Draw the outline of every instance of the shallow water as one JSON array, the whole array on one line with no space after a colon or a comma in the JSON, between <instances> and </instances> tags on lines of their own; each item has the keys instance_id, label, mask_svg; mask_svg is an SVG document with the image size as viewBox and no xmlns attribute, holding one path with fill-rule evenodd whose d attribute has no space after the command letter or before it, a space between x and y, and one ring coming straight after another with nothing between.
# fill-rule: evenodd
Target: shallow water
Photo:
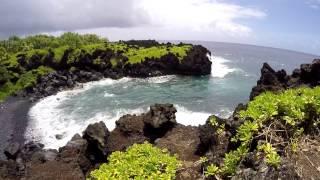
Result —
<instances>
[{"instance_id":1,"label":"shallow water","mask_svg":"<svg viewBox=\"0 0 320 180\"><path fill-rule=\"evenodd\" d=\"M252 86L254 86L259 76L259 72L263 62L269 62L276 69L282 68L291 71L300 64L306 62L310 63L315 56L283 50L262 47L221 43L197 42L205 46L213 52L211 58L213 63L211 75L199 77L171 76L156 77L143 79L129 78L125 78L118 80L104 79L100 81L87 83L73 90L61 92L56 95L45 98L36 104L29 111L30 121L25 135L28 140L34 140L45 144L46 148L57 148L64 145L76 133L80 133L85 129L88 124L103 120L111 131L115 126L115 121L124 114L138 114L147 111L149 106L155 103L170 103L174 104L178 111L176 115L178 122L187 125L195 125L204 124L209 115L214 114L222 117L226 117L230 116L235 106L239 103L245 103L248 99ZM54 136L58 134L64 137L59 140Z\"/></svg>"}]
</instances>

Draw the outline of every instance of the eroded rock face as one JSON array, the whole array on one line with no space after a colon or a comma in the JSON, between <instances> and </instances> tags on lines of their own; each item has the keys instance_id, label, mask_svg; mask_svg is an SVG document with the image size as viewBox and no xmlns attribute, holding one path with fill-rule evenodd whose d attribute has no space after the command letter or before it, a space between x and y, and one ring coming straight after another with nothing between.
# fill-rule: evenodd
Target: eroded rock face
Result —
<instances>
[{"instance_id":1,"label":"eroded rock face","mask_svg":"<svg viewBox=\"0 0 320 180\"><path fill-rule=\"evenodd\" d=\"M172 154L177 154L179 158L180 159L186 161L195 161L199 159L199 156L196 154L200 141L198 128L189 126L177 125L177 126L171 129L164 137L160 138L159 138L155 141L155 145L161 148L165 148L169 150Z\"/></svg>"},{"instance_id":2,"label":"eroded rock face","mask_svg":"<svg viewBox=\"0 0 320 180\"><path fill-rule=\"evenodd\" d=\"M295 69L291 75L287 75L286 70L275 71L265 62L261 70L261 76L257 84L252 90L250 96L251 101L253 98L266 91L278 91L290 88L293 88L301 86L316 87L314 86L320 85L320 59L316 59L310 64L302 64L299 69Z\"/></svg>"}]
</instances>

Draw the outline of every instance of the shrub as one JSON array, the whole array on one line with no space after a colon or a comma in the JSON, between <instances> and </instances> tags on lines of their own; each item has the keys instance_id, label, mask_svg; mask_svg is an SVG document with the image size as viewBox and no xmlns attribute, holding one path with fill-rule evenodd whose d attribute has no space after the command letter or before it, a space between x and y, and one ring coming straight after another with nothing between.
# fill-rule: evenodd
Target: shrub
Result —
<instances>
[{"instance_id":1,"label":"shrub","mask_svg":"<svg viewBox=\"0 0 320 180\"><path fill-rule=\"evenodd\" d=\"M170 156L167 150L162 150L158 148L154 147L147 142L143 144L135 144L128 148L126 152L114 152L109 156L108 160L109 162L101 165L98 169L91 172L89 179L93 179L102 180L108 179L112 180L121 179L174 179L177 169L180 165L180 162L178 161L176 156Z\"/></svg>"},{"instance_id":2,"label":"shrub","mask_svg":"<svg viewBox=\"0 0 320 180\"><path fill-rule=\"evenodd\" d=\"M291 89L278 93L266 92L256 97L253 101L249 102L246 110L240 111L239 116L245 122L240 126L238 127L236 135L230 140L240 143L240 146L236 149L225 154L223 164L218 169L214 168L215 172L225 176L233 175L234 174L239 163L246 155L249 149L255 148L256 150L264 155L264 159L267 164L276 168L281 164L281 158L273 144L276 138L282 141L274 144L287 144L291 146L292 151L296 151L298 145L297 140L302 134L304 131L303 127L309 127L311 124L314 128L318 128L318 122L320 114L320 87L316 87L314 88L303 88ZM261 140L259 146L253 147L251 143L254 139ZM210 123L214 126L217 126L216 119L210 119ZM286 137L274 138L277 136L282 136L281 132L286 132ZM280 131L280 135L276 133Z\"/></svg>"}]
</instances>

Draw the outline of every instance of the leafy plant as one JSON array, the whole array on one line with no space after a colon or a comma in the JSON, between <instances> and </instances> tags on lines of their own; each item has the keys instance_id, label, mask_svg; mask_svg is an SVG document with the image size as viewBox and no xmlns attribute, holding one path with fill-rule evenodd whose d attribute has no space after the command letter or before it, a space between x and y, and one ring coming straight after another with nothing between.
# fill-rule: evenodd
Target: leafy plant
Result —
<instances>
[{"instance_id":1,"label":"leafy plant","mask_svg":"<svg viewBox=\"0 0 320 180\"><path fill-rule=\"evenodd\" d=\"M213 164L212 164L208 166L204 172L204 173L206 177L213 176L217 175L219 172L219 167Z\"/></svg>"},{"instance_id":2,"label":"leafy plant","mask_svg":"<svg viewBox=\"0 0 320 180\"><path fill-rule=\"evenodd\" d=\"M304 133L304 123L310 123L317 127L320 113L320 87L316 87L314 88L303 88L291 89L278 93L267 92L260 95L250 102L249 103L247 109L240 111L239 116L240 119L244 120L244 123L238 127L236 135L232 137L232 141L241 144L236 150L226 153L222 164L219 168L219 174L227 176L232 175L235 173L240 161L245 157L248 151L252 146L252 139L265 137L266 141L256 148L264 154L265 162L269 165L275 167L279 167L281 162L281 158L276 149L271 143L267 141L272 139L268 133L275 133L278 131L287 132L287 137L286 138L288 142L279 142L290 145L292 150L295 151L298 149L298 138ZM213 126L217 127L216 119L212 118L211 117L210 122ZM274 124L281 124L276 128L280 129L272 129Z\"/></svg>"},{"instance_id":3,"label":"leafy plant","mask_svg":"<svg viewBox=\"0 0 320 180\"><path fill-rule=\"evenodd\" d=\"M109 156L108 160L109 162L101 165L98 169L91 172L89 179L105 180L106 179L145 179L174 179L177 170L181 165L176 156L170 156L167 150L162 150L158 148L154 147L150 143L145 142L144 144L136 144L128 148L126 152L114 152Z\"/></svg>"},{"instance_id":4,"label":"leafy plant","mask_svg":"<svg viewBox=\"0 0 320 180\"><path fill-rule=\"evenodd\" d=\"M258 150L259 150L265 153L265 159L266 163L270 165L275 167L279 167L280 163L281 163L281 159L277 152L276 153L276 149L269 143L264 143L266 144L263 144L259 146L258 145Z\"/></svg>"},{"instance_id":5,"label":"leafy plant","mask_svg":"<svg viewBox=\"0 0 320 180\"><path fill-rule=\"evenodd\" d=\"M199 159L200 163L202 163L202 164L207 162L208 160L208 158L206 157L200 157L200 161Z\"/></svg>"},{"instance_id":6,"label":"leafy plant","mask_svg":"<svg viewBox=\"0 0 320 180\"><path fill-rule=\"evenodd\" d=\"M209 120L210 123L213 127L217 127L219 125L216 117L215 116L211 116Z\"/></svg>"}]
</instances>

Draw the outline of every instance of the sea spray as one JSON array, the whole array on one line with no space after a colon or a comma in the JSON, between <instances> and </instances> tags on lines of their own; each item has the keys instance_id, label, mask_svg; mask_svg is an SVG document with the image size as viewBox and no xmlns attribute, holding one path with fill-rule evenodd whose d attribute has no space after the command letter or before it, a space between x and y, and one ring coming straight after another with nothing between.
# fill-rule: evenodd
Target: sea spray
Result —
<instances>
[{"instance_id":1,"label":"sea spray","mask_svg":"<svg viewBox=\"0 0 320 180\"><path fill-rule=\"evenodd\" d=\"M210 60L212 61L212 67L211 76L214 77L219 78L223 78L230 73L231 73L237 70L233 68L231 68L226 64L231 61L222 57L216 56L211 56Z\"/></svg>"}]
</instances>

